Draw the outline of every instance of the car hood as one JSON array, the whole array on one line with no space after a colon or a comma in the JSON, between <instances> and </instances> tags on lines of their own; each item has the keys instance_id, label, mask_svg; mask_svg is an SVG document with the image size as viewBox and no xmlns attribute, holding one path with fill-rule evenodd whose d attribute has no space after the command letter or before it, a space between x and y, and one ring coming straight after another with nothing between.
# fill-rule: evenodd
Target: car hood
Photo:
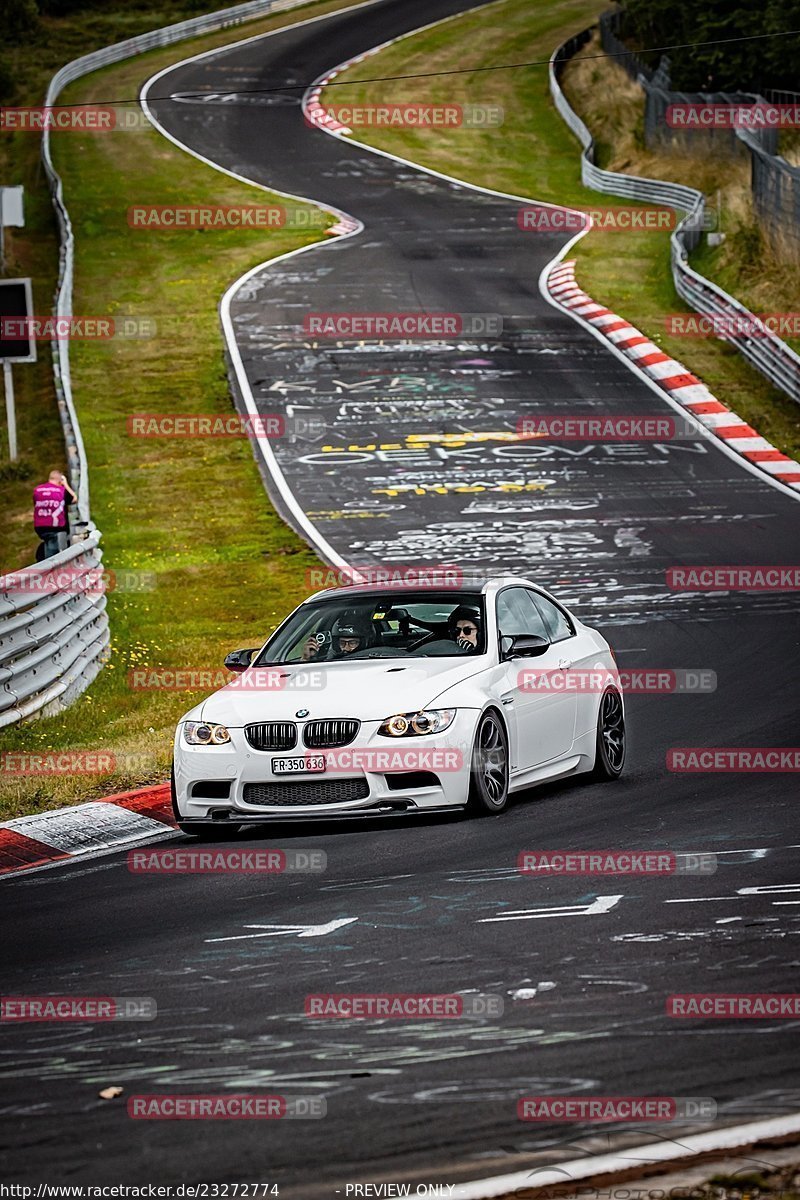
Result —
<instances>
[{"instance_id":1,"label":"car hood","mask_svg":"<svg viewBox=\"0 0 800 1200\"><path fill-rule=\"evenodd\" d=\"M299 710L307 708L309 719L354 718L362 721L381 720L396 713L415 711L428 705L444 691L486 669L488 659L485 655L478 659L427 659L408 666L397 660L364 661L314 667L310 664L292 664L270 669L270 678L280 682L280 687L248 686L248 672L207 698L202 704L202 720L221 723L236 728L254 722L293 719ZM267 669L261 668L261 680Z\"/></svg>"}]
</instances>

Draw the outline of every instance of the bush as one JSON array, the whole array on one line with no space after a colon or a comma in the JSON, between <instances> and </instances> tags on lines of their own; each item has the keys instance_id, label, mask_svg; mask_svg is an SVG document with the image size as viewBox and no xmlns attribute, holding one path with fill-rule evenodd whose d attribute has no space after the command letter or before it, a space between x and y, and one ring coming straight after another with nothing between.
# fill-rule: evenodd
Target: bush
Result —
<instances>
[{"instance_id":1,"label":"bush","mask_svg":"<svg viewBox=\"0 0 800 1200\"><path fill-rule=\"evenodd\" d=\"M6 44L16 44L37 34L39 27L39 12L35 0L0 0L0 28L3 32L3 37Z\"/></svg>"},{"instance_id":2,"label":"bush","mask_svg":"<svg viewBox=\"0 0 800 1200\"><path fill-rule=\"evenodd\" d=\"M797 88L797 63L800 59L800 36L786 37L783 31L800 28L800 0L767 0L762 4L730 3L726 0L706 0L700 5L687 4L685 0L620 0L623 37L641 49L683 43L704 43L724 39L744 39L767 33L776 35L754 41L743 40L714 45L697 45L670 53L671 86L678 91L762 91L768 88L792 90Z\"/></svg>"},{"instance_id":3,"label":"bush","mask_svg":"<svg viewBox=\"0 0 800 1200\"><path fill-rule=\"evenodd\" d=\"M5 58L0 58L0 104L8 104L16 99L16 84L14 74L8 62Z\"/></svg>"}]
</instances>

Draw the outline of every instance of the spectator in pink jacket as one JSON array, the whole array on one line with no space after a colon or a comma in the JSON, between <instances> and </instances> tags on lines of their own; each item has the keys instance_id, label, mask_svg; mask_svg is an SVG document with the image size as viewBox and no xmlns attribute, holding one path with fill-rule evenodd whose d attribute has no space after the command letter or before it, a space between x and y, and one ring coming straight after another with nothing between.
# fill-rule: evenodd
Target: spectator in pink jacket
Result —
<instances>
[{"instance_id":1,"label":"spectator in pink jacket","mask_svg":"<svg viewBox=\"0 0 800 1200\"><path fill-rule=\"evenodd\" d=\"M66 548L67 520L66 505L77 502L77 497L62 473L58 471L51 471L48 482L35 486L33 494L34 506L33 521L35 531L43 542L37 552L37 561L53 556Z\"/></svg>"}]
</instances>

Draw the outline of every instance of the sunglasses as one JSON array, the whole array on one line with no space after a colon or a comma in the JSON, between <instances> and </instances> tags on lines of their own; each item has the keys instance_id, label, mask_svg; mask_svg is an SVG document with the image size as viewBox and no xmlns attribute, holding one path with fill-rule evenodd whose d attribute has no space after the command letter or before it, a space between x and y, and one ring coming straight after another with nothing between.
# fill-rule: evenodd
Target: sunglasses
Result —
<instances>
[{"instance_id":1,"label":"sunglasses","mask_svg":"<svg viewBox=\"0 0 800 1200\"><path fill-rule=\"evenodd\" d=\"M473 625L470 624L466 625L456 625L456 631L460 633L468 633L477 632L477 628Z\"/></svg>"}]
</instances>

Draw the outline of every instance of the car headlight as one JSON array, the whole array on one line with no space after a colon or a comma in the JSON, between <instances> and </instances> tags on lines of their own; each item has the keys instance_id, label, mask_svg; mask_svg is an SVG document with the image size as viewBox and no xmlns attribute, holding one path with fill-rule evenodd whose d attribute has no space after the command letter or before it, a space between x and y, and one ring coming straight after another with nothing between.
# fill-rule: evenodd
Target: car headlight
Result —
<instances>
[{"instance_id":1,"label":"car headlight","mask_svg":"<svg viewBox=\"0 0 800 1200\"><path fill-rule=\"evenodd\" d=\"M184 725L184 738L189 745L219 745L231 742L229 731L224 725L206 722L186 721Z\"/></svg>"},{"instance_id":2,"label":"car headlight","mask_svg":"<svg viewBox=\"0 0 800 1200\"><path fill-rule=\"evenodd\" d=\"M456 714L456 709L444 709L442 710L425 710L403 714L398 714L386 719L379 728L378 733L382 735L396 738L400 737L417 736L442 732L452 724Z\"/></svg>"}]
</instances>

